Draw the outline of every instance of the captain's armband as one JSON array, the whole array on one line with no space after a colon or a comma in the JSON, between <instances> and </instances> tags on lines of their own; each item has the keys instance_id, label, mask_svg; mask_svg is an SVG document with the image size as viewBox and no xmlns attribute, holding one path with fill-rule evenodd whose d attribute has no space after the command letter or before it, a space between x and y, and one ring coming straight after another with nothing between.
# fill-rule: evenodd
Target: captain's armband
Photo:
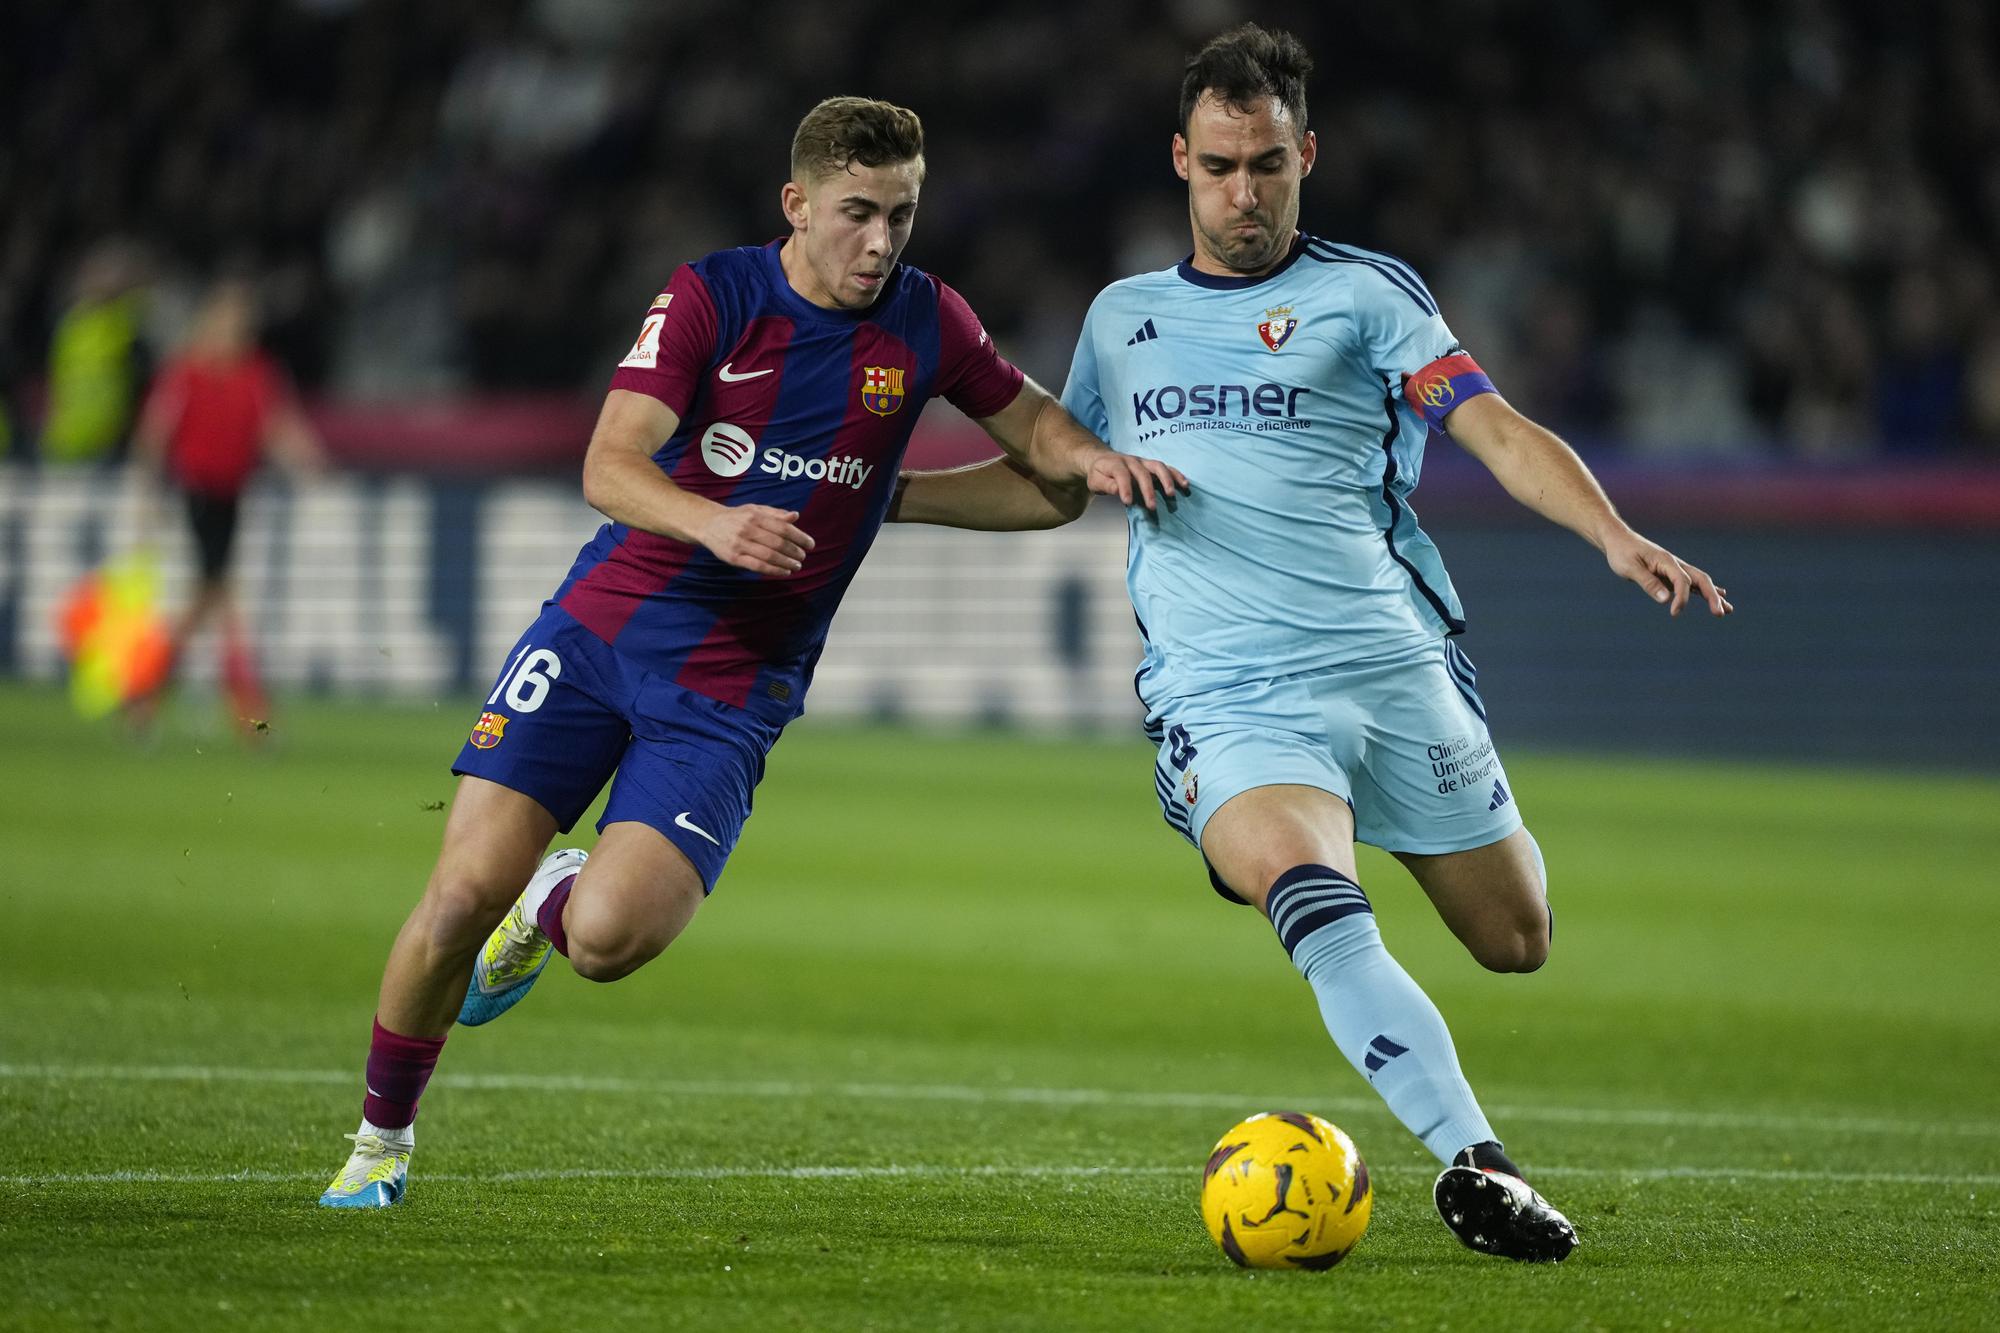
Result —
<instances>
[{"instance_id":1,"label":"captain's armband","mask_svg":"<svg viewBox=\"0 0 2000 1333\"><path fill-rule=\"evenodd\" d=\"M1496 392L1494 385L1472 357L1462 352L1454 352L1429 363L1403 379L1403 396L1434 430L1442 430L1444 419L1455 407L1477 395Z\"/></svg>"}]
</instances>

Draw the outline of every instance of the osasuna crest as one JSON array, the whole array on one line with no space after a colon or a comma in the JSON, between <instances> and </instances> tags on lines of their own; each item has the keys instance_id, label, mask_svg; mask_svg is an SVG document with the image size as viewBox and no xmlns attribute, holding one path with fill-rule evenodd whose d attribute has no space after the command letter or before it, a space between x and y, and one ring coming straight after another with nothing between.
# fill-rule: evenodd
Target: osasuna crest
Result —
<instances>
[{"instance_id":1,"label":"osasuna crest","mask_svg":"<svg viewBox=\"0 0 2000 1333\"><path fill-rule=\"evenodd\" d=\"M861 394L863 405L872 413L882 416L893 414L902 406L904 395L904 368L869 366L864 368L864 378Z\"/></svg>"},{"instance_id":2,"label":"osasuna crest","mask_svg":"<svg viewBox=\"0 0 2000 1333\"><path fill-rule=\"evenodd\" d=\"M1280 307L1265 311L1265 320L1257 325L1257 331L1268 350L1278 352L1288 340L1301 322L1291 315L1291 307Z\"/></svg>"}]
</instances>

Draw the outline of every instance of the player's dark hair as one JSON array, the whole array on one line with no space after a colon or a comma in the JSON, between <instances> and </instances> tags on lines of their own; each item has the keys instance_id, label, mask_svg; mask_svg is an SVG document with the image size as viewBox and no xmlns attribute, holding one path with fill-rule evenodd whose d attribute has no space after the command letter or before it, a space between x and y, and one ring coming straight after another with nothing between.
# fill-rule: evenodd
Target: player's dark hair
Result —
<instances>
[{"instance_id":1,"label":"player's dark hair","mask_svg":"<svg viewBox=\"0 0 2000 1333\"><path fill-rule=\"evenodd\" d=\"M1274 98L1286 108L1297 134L1303 136L1307 126L1306 80L1314 65L1304 45L1288 31L1264 28L1254 23L1244 23L1212 39L1187 61L1180 93L1179 125L1185 135L1194 108L1205 93L1213 94L1234 110L1247 111L1251 103L1266 97Z\"/></svg>"},{"instance_id":2,"label":"player's dark hair","mask_svg":"<svg viewBox=\"0 0 2000 1333\"><path fill-rule=\"evenodd\" d=\"M804 184L844 170L855 164L871 167L915 161L922 175L923 129L917 113L892 103L860 97L832 97L819 102L800 122L794 137L791 155L792 178Z\"/></svg>"}]
</instances>

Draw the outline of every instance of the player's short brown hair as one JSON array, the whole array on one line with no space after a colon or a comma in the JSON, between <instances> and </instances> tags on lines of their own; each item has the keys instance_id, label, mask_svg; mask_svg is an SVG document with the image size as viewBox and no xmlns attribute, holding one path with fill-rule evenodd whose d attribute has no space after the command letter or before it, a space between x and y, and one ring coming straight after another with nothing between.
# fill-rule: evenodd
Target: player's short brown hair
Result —
<instances>
[{"instance_id":1,"label":"player's short brown hair","mask_svg":"<svg viewBox=\"0 0 2000 1333\"><path fill-rule=\"evenodd\" d=\"M1314 65L1302 42L1286 30L1268 30L1247 22L1212 39L1186 62L1180 97L1180 132L1186 133L1193 109L1205 93L1212 94L1237 111L1246 111L1251 103L1268 96L1284 105L1301 139L1307 127L1306 79Z\"/></svg>"},{"instance_id":2,"label":"player's short brown hair","mask_svg":"<svg viewBox=\"0 0 2000 1333\"><path fill-rule=\"evenodd\" d=\"M922 125L915 111L876 99L849 96L824 99L798 125L791 151L792 180L805 184L845 170L855 164L871 167L915 161L922 176L924 143Z\"/></svg>"}]
</instances>

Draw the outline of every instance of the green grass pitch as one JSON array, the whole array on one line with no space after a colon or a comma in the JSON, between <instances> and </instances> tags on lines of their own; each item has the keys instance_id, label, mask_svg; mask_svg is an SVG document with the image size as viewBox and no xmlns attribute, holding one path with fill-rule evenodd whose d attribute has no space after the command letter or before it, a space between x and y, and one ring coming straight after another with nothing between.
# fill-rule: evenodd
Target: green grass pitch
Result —
<instances>
[{"instance_id":1,"label":"green grass pitch","mask_svg":"<svg viewBox=\"0 0 2000 1333\"><path fill-rule=\"evenodd\" d=\"M425 1105L410 1195L386 1215L329 1214L312 1206L358 1116L361 1063L382 957L435 852L450 759L474 712L297 703L276 720L274 753L252 755L175 722L150 753L74 720L53 691L0 688L0 909L8 928L0 1000L0 1328L1358 1329L1991 1327L2000 1320L2000 1012L1991 959L2000 931L2000 783L1964 776L1512 755L1511 776L1551 863L1560 926L1551 964L1531 978L1486 975L1454 944L1400 868L1370 852L1362 866L1389 943L1447 1014L1469 1074L1513 1152L1580 1227L1586 1246L1561 1268L1518 1267L1462 1251L1431 1213L1431 1163L1339 1058L1265 922L1210 895L1195 856L1159 821L1141 743L913 733L802 724L780 744L739 855L688 935L635 978L598 988L555 967L527 1003L490 1028L455 1035ZM1373 1227L1347 1262L1326 1274L1244 1274L1214 1251L1195 1210L1200 1163L1218 1134L1245 1112L1312 1109L1344 1125L1369 1159L1378 1190Z\"/></svg>"}]
</instances>

